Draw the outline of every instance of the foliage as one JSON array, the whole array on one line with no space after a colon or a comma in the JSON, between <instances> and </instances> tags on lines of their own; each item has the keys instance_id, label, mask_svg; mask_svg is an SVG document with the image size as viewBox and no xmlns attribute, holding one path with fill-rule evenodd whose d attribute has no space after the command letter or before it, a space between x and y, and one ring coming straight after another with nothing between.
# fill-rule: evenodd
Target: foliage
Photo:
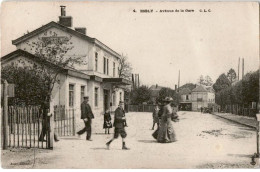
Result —
<instances>
[{"instance_id":1,"label":"foliage","mask_svg":"<svg viewBox=\"0 0 260 172\"><path fill-rule=\"evenodd\" d=\"M192 89L196 88L196 84L191 83L187 83L185 84L179 88L179 90L183 90L181 89L187 88L191 90L194 90Z\"/></svg>"},{"instance_id":2,"label":"foliage","mask_svg":"<svg viewBox=\"0 0 260 172\"><path fill-rule=\"evenodd\" d=\"M223 74L225 73L221 74L213 85L214 90L217 92L221 91L221 90L226 88L230 86L231 84L229 80L225 74Z\"/></svg>"},{"instance_id":3,"label":"foliage","mask_svg":"<svg viewBox=\"0 0 260 172\"><path fill-rule=\"evenodd\" d=\"M220 90L221 91L216 92L216 103L220 105L221 105L222 109L225 105L239 104L238 105L250 106L251 102L258 102L259 98L259 71L255 71L257 72L251 72L246 74L243 79L231 86L231 85ZM213 84L216 85L216 84L217 83Z\"/></svg>"},{"instance_id":4,"label":"foliage","mask_svg":"<svg viewBox=\"0 0 260 172\"><path fill-rule=\"evenodd\" d=\"M228 72L227 74L227 78L228 78L231 84L236 81L236 74L235 70L231 68Z\"/></svg>"},{"instance_id":5,"label":"foliage","mask_svg":"<svg viewBox=\"0 0 260 172\"><path fill-rule=\"evenodd\" d=\"M8 83L14 83L15 85L15 98L9 98L9 104L17 104L34 105L38 105L42 103L45 99L45 97L48 93L48 89L51 81L49 80L48 76L44 75L44 73L34 72L36 71L31 68L27 67L19 67L18 65L12 64L13 65L9 65L2 67L1 71L2 77L2 79L6 79Z\"/></svg>"},{"instance_id":6,"label":"foliage","mask_svg":"<svg viewBox=\"0 0 260 172\"><path fill-rule=\"evenodd\" d=\"M149 102L151 98L151 90L146 86L143 85L131 91L130 95L131 99L131 104L141 104L145 102Z\"/></svg>"},{"instance_id":7,"label":"foliage","mask_svg":"<svg viewBox=\"0 0 260 172\"><path fill-rule=\"evenodd\" d=\"M172 97L174 101L173 102L173 103L178 104L179 102L180 97L179 97L178 93L175 92L177 91L170 89L172 88L162 88L159 92L159 97L158 95L157 100L158 102L162 102L162 100L163 100L167 97Z\"/></svg>"},{"instance_id":8,"label":"foliage","mask_svg":"<svg viewBox=\"0 0 260 172\"><path fill-rule=\"evenodd\" d=\"M58 83L58 76L63 72L65 67L72 67L76 64L85 64L81 57L77 57L74 55L68 55L68 52L74 48L71 41L70 42L71 37L59 36L55 32L49 31L50 32L45 32L43 37L38 36L38 39L35 41L27 41L26 43L29 49L24 49L25 51L29 50L32 54L36 55L38 59L33 61L23 62L25 61L19 61L19 66L13 66L15 72L9 71L7 69L2 70L2 74L4 72L9 73L9 76L6 76L6 78L15 78L20 80L19 76L17 71L20 71L25 75L20 77L23 78L24 76L25 82L23 84L26 89L23 89L20 85L16 88L19 93L23 94L23 97L21 94L20 98L25 97L24 101L28 101L28 96L33 96L29 99L34 99L34 94L31 95L28 91L36 89L40 92L45 92L41 97L42 101L46 102L50 102L51 96L52 91L54 87L54 85ZM31 80L29 79L34 78L39 80L39 83L43 83L44 87L37 87L37 84L33 82L31 84L27 79ZM12 83L21 84L19 83L23 81L17 81L13 80ZM20 68L23 66L24 70Z\"/></svg>"},{"instance_id":9,"label":"foliage","mask_svg":"<svg viewBox=\"0 0 260 172\"><path fill-rule=\"evenodd\" d=\"M198 80L198 83L199 85L212 86L213 82L210 76L208 76L208 75L204 77L205 76L201 75Z\"/></svg>"},{"instance_id":10,"label":"foliage","mask_svg":"<svg viewBox=\"0 0 260 172\"><path fill-rule=\"evenodd\" d=\"M128 61L128 60L127 56L124 56L122 55L119 61L119 70L118 68L119 72L118 70L119 74L119 77L122 78L126 79L131 80L132 74L132 69L131 65Z\"/></svg>"}]
</instances>

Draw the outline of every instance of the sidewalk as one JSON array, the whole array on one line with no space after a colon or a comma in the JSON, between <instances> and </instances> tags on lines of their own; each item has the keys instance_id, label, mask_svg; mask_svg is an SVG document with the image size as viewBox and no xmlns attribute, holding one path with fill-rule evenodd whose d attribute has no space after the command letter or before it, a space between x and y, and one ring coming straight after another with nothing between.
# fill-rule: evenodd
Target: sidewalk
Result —
<instances>
[{"instance_id":1,"label":"sidewalk","mask_svg":"<svg viewBox=\"0 0 260 172\"><path fill-rule=\"evenodd\" d=\"M233 114L227 113L219 113L216 112L212 113L212 114L217 116L228 120L233 122L238 123L242 125L243 125L253 128L257 128L257 122L255 118L245 116L241 116Z\"/></svg>"}]
</instances>

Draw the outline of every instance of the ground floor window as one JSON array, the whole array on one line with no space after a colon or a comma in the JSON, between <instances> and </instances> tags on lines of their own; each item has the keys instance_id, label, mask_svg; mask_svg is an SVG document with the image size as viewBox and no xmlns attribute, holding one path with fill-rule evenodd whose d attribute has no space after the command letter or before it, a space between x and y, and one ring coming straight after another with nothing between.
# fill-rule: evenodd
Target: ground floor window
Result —
<instances>
[{"instance_id":1,"label":"ground floor window","mask_svg":"<svg viewBox=\"0 0 260 172\"><path fill-rule=\"evenodd\" d=\"M95 107L98 107L98 92L99 88L97 87L95 87Z\"/></svg>"},{"instance_id":2,"label":"ground floor window","mask_svg":"<svg viewBox=\"0 0 260 172\"><path fill-rule=\"evenodd\" d=\"M69 84L69 106L72 107L74 106L74 84Z\"/></svg>"}]
</instances>

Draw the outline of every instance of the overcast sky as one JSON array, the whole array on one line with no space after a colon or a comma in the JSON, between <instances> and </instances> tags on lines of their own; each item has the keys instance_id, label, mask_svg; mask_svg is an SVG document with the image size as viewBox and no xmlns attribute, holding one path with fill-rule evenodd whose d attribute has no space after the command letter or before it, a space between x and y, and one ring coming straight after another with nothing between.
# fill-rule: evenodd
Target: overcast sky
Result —
<instances>
[{"instance_id":1,"label":"overcast sky","mask_svg":"<svg viewBox=\"0 0 260 172\"><path fill-rule=\"evenodd\" d=\"M9 2L2 4L1 23L1 33L2 39L1 44L2 56L7 54L16 49L11 43L11 41L21 36L28 31L32 31L37 28L51 21L57 21L60 14L60 5L66 5L66 14L73 17L73 27L87 27L87 35L98 39L119 53L127 54L129 60L133 67L135 73L139 73L142 84L150 85L155 84L172 87L177 84L178 78L178 70L181 70L181 85L190 82L196 83L200 75L210 75L214 82L220 74L226 72L233 67L237 72L238 58L240 57L245 59L245 71L255 71L259 66L259 26L258 3L213 3L175 3L162 3L158 2L150 3L137 3L115 2L113 3L91 2ZM194 12L176 12L160 13L159 10L177 10L194 10ZM153 13L140 13L140 9L153 9ZM206 11L210 8L211 12L199 12L200 8Z\"/></svg>"}]
</instances>

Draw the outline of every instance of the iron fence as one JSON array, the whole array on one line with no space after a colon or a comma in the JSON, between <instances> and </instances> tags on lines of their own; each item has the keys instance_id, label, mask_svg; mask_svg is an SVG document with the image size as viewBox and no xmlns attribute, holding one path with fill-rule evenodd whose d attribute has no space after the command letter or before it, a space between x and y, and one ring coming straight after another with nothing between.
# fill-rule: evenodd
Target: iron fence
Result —
<instances>
[{"instance_id":1,"label":"iron fence","mask_svg":"<svg viewBox=\"0 0 260 172\"><path fill-rule=\"evenodd\" d=\"M64 105L58 105L54 106L54 131L57 135L62 136L74 136L75 134L75 109L71 108L67 109L66 110Z\"/></svg>"},{"instance_id":2,"label":"iron fence","mask_svg":"<svg viewBox=\"0 0 260 172\"><path fill-rule=\"evenodd\" d=\"M49 148L49 124L49 119L46 113L45 115L39 106L8 106L8 124L7 128L8 134L8 146L11 147L22 147L33 148L31 147L38 148Z\"/></svg>"}]
</instances>

